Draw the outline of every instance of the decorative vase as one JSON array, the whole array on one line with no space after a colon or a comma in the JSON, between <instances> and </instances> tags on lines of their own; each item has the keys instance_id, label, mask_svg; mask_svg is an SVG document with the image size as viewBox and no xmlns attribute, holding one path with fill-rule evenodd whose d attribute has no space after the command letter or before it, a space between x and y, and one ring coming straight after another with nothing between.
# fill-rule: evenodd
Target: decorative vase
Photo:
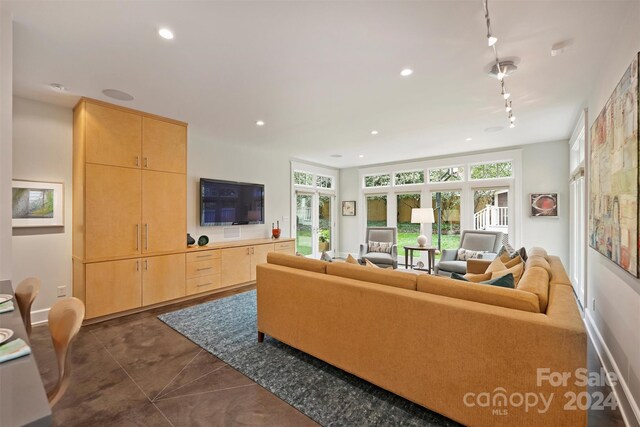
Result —
<instances>
[{"instance_id":1,"label":"decorative vase","mask_svg":"<svg viewBox=\"0 0 640 427\"><path fill-rule=\"evenodd\" d=\"M209 242L209 238L205 235L203 235L199 237L198 241L198 245L201 246L206 246Z\"/></svg>"},{"instance_id":2,"label":"decorative vase","mask_svg":"<svg viewBox=\"0 0 640 427\"><path fill-rule=\"evenodd\" d=\"M187 234L187 245L189 245L190 246L195 244L196 242L194 238L188 233Z\"/></svg>"},{"instance_id":3,"label":"decorative vase","mask_svg":"<svg viewBox=\"0 0 640 427\"><path fill-rule=\"evenodd\" d=\"M273 228L272 231L272 236L274 239L278 239L280 237L281 233L281 229L279 228Z\"/></svg>"}]
</instances>

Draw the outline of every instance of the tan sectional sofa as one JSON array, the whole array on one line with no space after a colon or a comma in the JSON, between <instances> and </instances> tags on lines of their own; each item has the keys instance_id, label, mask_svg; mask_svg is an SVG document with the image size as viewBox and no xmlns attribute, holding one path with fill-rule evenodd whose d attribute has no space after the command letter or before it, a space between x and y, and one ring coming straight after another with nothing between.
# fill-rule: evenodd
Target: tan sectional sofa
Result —
<instances>
[{"instance_id":1,"label":"tan sectional sofa","mask_svg":"<svg viewBox=\"0 0 640 427\"><path fill-rule=\"evenodd\" d=\"M268 335L409 400L466 425L475 426L585 426L587 422L586 410L564 410L571 393L586 392L586 387L576 381L576 370L586 368L587 338L570 283L559 259L539 249L533 249L518 289L507 289L428 275L418 275L339 263L330 263L275 253L268 254L268 263L257 266L258 337ZM571 377L560 385L554 384L538 374L538 369ZM469 267L483 272L481 263Z\"/></svg>"}]
</instances>

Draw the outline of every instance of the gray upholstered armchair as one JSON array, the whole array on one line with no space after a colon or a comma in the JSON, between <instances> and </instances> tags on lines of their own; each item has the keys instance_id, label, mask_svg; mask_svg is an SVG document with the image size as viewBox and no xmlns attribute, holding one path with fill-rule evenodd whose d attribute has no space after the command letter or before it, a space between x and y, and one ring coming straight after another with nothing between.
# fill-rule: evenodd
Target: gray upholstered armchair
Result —
<instances>
[{"instance_id":1,"label":"gray upholstered armchair","mask_svg":"<svg viewBox=\"0 0 640 427\"><path fill-rule=\"evenodd\" d=\"M494 259L502 244L503 232L472 230L466 230L461 233L460 247L468 250L477 251L485 251L488 253L482 254L482 259ZM440 260L434 267L434 273L438 275L449 276L454 272L461 274L466 274L466 261L457 260L458 249L443 249Z\"/></svg>"},{"instance_id":2,"label":"gray upholstered armchair","mask_svg":"<svg viewBox=\"0 0 640 427\"><path fill-rule=\"evenodd\" d=\"M396 269L398 264L397 257L397 229L394 227L368 227L366 230L366 243L360 245L359 262L363 264L366 259L380 267L386 268L391 267ZM378 242L391 243L391 249L390 253L382 252L369 252L369 242Z\"/></svg>"}]
</instances>

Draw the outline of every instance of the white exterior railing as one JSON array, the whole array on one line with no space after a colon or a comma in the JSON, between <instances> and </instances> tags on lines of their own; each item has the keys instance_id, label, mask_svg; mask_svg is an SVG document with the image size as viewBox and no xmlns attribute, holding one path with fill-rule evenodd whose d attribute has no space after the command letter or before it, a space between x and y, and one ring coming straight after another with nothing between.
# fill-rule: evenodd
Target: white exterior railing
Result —
<instances>
[{"instance_id":1,"label":"white exterior railing","mask_svg":"<svg viewBox=\"0 0 640 427\"><path fill-rule=\"evenodd\" d=\"M504 228L508 227L508 207L501 207L489 205L486 205L486 207L480 211L474 214L474 225L476 230L487 230L493 228Z\"/></svg>"}]
</instances>

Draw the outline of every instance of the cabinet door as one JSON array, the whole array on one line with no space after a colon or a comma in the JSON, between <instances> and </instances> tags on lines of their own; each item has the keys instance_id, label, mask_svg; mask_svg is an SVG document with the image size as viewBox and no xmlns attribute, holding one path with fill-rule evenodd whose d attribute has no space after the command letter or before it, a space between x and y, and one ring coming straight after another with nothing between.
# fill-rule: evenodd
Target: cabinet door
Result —
<instances>
[{"instance_id":1,"label":"cabinet door","mask_svg":"<svg viewBox=\"0 0 640 427\"><path fill-rule=\"evenodd\" d=\"M86 117L85 125L86 161L90 163L139 168L141 164L142 126L142 117L136 114L90 103L86 103L85 111Z\"/></svg>"},{"instance_id":2,"label":"cabinet door","mask_svg":"<svg viewBox=\"0 0 640 427\"><path fill-rule=\"evenodd\" d=\"M267 262L267 254L274 251L274 244L265 244L263 245L257 245L252 247L251 256L251 280L256 280L256 266Z\"/></svg>"},{"instance_id":3,"label":"cabinet door","mask_svg":"<svg viewBox=\"0 0 640 427\"><path fill-rule=\"evenodd\" d=\"M165 256L149 257L143 259L143 279L142 304L145 306L162 302L182 297L186 295L185 284L185 254L174 254Z\"/></svg>"},{"instance_id":4,"label":"cabinet door","mask_svg":"<svg viewBox=\"0 0 640 427\"><path fill-rule=\"evenodd\" d=\"M143 135L142 144L143 168L152 170L182 173L186 173L187 141L187 127L155 119L143 117Z\"/></svg>"},{"instance_id":5,"label":"cabinet door","mask_svg":"<svg viewBox=\"0 0 640 427\"><path fill-rule=\"evenodd\" d=\"M143 252L148 253L186 249L186 180L185 175L172 173L142 170L142 198Z\"/></svg>"},{"instance_id":6,"label":"cabinet door","mask_svg":"<svg viewBox=\"0 0 640 427\"><path fill-rule=\"evenodd\" d=\"M275 247L274 248L276 252L288 254L293 255L295 255L295 245L293 241L288 241L286 242L281 242L275 243Z\"/></svg>"},{"instance_id":7,"label":"cabinet door","mask_svg":"<svg viewBox=\"0 0 640 427\"><path fill-rule=\"evenodd\" d=\"M251 262L250 247L239 247L237 248L233 248L223 249L221 252L221 280L222 286L229 286L250 281L251 279Z\"/></svg>"},{"instance_id":8,"label":"cabinet door","mask_svg":"<svg viewBox=\"0 0 640 427\"><path fill-rule=\"evenodd\" d=\"M134 255L140 254L141 218L141 171L136 169L90 164L86 164L85 214L85 255L87 259Z\"/></svg>"},{"instance_id":9,"label":"cabinet door","mask_svg":"<svg viewBox=\"0 0 640 427\"><path fill-rule=\"evenodd\" d=\"M141 307L141 291L142 279L141 260L136 259L114 261L86 264L86 318L93 318Z\"/></svg>"}]
</instances>

